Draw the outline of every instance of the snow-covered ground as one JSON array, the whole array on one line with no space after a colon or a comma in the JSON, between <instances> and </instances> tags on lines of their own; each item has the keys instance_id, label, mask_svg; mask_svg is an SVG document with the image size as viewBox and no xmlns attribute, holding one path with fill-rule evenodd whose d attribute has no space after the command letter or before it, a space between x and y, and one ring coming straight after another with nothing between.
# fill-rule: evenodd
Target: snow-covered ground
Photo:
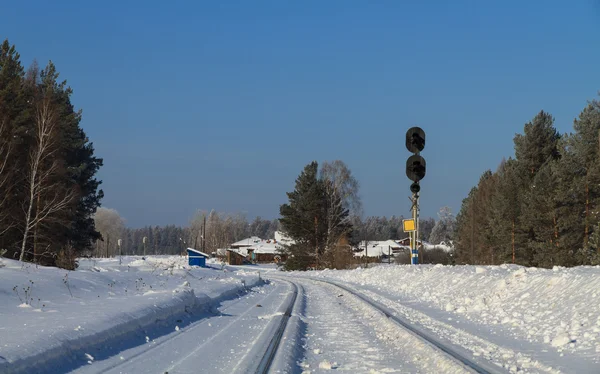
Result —
<instances>
[{"instance_id":1,"label":"snow-covered ground","mask_svg":"<svg viewBox=\"0 0 600 374\"><path fill-rule=\"evenodd\" d=\"M388 265L373 268L342 271L297 272L286 275L340 281L364 292L373 299L387 306L413 323L425 327L450 343L464 347L475 356L481 356L512 371L600 373L600 267L538 269L509 265L480 267L476 266Z\"/></svg>"},{"instance_id":2,"label":"snow-covered ground","mask_svg":"<svg viewBox=\"0 0 600 374\"><path fill-rule=\"evenodd\" d=\"M350 293L315 280L334 281L359 292L417 328L427 331L442 343L469 356L476 362L490 363L504 372L553 373L600 373L600 267L540 269L506 265L499 266L381 265L372 268L341 271L281 272L274 266L225 266L210 262L208 268L189 267L185 256L151 256L116 259L82 260L76 272L44 267L3 259L0 265L0 373L25 372L48 373L147 372L194 373L201 363L207 372L236 372L252 366L263 351L275 326L279 324L294 288L286 279L295 284L299 295L275 361L276 372L316 373L332 370L352 372L388 372L457 373L463 370L431 347L392 323L381 313Z\"/></svg>"},{"instance_id":3,"label":"snow-covered ground","mask_svg":"<svg viewBox=\"0 0 600 374\"><path fill-rule=\"evenodd\" d=\"M167 330L180 329L194 322L194 316L228 299L236 298L250 287L262 284L256 272L232 271L213 263L211 268L188 267L186 257L172 256L156 256L143 259L139 257L123 257L121 266L118 259L81 260L79 270L72 271L32 265L4 259L0 268L0 372L63 372L94 362L99 345L108 346L125 341L133 345L144 339L150 342Z\"/></svg>"}]
</instances>

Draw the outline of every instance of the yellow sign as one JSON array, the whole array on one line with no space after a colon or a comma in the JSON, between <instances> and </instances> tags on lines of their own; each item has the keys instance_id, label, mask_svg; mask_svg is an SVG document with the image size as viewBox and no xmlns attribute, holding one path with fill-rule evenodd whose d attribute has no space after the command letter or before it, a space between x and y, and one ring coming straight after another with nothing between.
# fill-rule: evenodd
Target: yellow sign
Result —
<instances>
[{"instance_id":1,"label":"yellow sign","mask_svg":"<svg viewBox=\"0 0 600 374\"><path fill-rule=\"evenodd\" d=\"M403 228L404 232L412 232L416 230L415 220L413 219L407 219L403 220Z\"/></svg>"}]
</instances>

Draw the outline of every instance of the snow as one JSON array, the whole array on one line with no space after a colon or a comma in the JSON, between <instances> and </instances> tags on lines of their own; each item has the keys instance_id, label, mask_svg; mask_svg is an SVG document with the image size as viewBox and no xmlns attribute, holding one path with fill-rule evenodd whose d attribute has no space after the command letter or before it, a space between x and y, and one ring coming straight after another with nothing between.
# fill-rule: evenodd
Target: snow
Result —
<instances>
[{"instance_id":1,"label":"snow","mask_svg":"<svg viewBox=\"0 0 600 374\"><path fill-rule=\"evenodd\" d=\"M183 330L192 313L204 311L227 299L236 298L248 288L262 283L256 273L245 273L217 268L190 267L187 263L187 257L173 256L152 256L148 257L123 257L121 266L118 259L101 259L81 260L79 270L73 271L38 266L11 260L3 260L4 267L0 269L0 355L0 372L40 372L42 367L57 365L67 369L92 362L97 365L98 359L91 349L121 341L132 334L142 333L142 339L149 341L155 338L150 334L156 326L171 323L171 331L178 329Z\"/></svg>"},{"instance_id":2,"label":"snow","mask_svg":"<svg viewBox=\"0 0 600 374\"><path fill-rule=\"evenodd\" d=\"M366 269L283 272L272 266L225 266L207 258L208 268L190 267L185 256L149 256L117 258L81 260L79 270L73 271L38 266L2 259L0 269L0 372L74 372L83 373L110 372L195 372L202 361L211 372L232 372L256 363L284 312L293 288L284 278L297 284L298 296L273 365L274 372L329 372L334 369L349 372L464 372L443 354L393 323L384 315L350 293L315 280L327 280L346 285L386 308L387 314L396 316L478 361L491 364L507 372L540 373L600 373L600 267L587 267L542 269L508 265L494 266L384 265Z\"/></svg>"},{"instance_id":3,"label":"snow","mask_svg":"<svg viewBox=\"0 0 600 374\"><path fill-rule=\"evenodd\" d=\"M489 266L395 265L383 265L375 268L338 271L334 270L286 274L289 276L336 280L348 284L395 308L399 314L404 314L414 323L421 324L446 337L449 341L465 346L474 353L481 349L480 354L510 370L513 365L521 370L525 367L551 371L559 367L575 368L577 372L600 372L600 267L586 267L543 269L522 267L514 265Z\"/></svg>"}]
</instances>

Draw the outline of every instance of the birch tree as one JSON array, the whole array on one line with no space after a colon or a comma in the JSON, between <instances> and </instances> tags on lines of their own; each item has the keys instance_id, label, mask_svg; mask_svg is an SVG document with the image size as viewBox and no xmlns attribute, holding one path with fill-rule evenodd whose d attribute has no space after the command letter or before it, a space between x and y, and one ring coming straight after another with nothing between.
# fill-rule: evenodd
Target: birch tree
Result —
<instances>
[{"instance_id":1,"label":"birch tree","mask_svg":"<svg viewBox=\"0 0 600 374\"><path fill-rule=\"evenodd\" d=\"M61 170L61 161L58 155L59 147L58 143L59 117L54 100L54 82L44 82L40 88L40 97L36 100L34 121L35 127L34 143L30 151L26 174L25 185L27 193L23 206L24 218L23 235L19 260L23 262L26 253L28 238L32 231L43 222L53 218L56 214L69 208L73 203L75 196L74 188L67 188L61 180L56 178Z\"/></svg>"}]
</instances>

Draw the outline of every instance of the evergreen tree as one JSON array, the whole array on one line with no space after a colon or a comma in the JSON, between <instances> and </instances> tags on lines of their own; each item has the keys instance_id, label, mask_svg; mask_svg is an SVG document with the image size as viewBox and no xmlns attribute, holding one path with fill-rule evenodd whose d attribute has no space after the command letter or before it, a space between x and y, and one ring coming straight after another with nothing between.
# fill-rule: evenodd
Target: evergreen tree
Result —
<instances>
[{"instance_id":1,"label":"evergreen tree","mask_svg":"<svg viewBox=\"0 0 600 374\"><path fill-rule=\"evenodd\" d=\"M588 250L588 240L590 233L599 221L600 201L600 105L599 101L591 101L574 122L574 127L575 133L568 137L568 149L572 154L571 163L571 167L579 172L573 176L572 184L580 189L579 193L584 204L584 236L581 248Z\"/></svg>"},{"instance_id":2,"label":"evergreen tree","mask_svg":"<svg viewBox=\"0 0 600 374\"><path fill-rule=\"evenodd\" d=\"M477 228L475 235L479 244L476 250L476 261L480 264L495 264L496 250L493 244L493 237L491 223L493 209L492 204L494 196L497 179L496 175L491 172L491 170L487 170L481 177L478 186L477 192L474 203L474 211Z\"/></svg>"},{"instance_id":3,"label":"evergreen tree","mask_svg":"<svg viewBox=\"0 0 600 374\"><path fill-rule=\"evenodd\" d=\"M552 171L557 166L547 166L552 162L558 160L560 156L559 149L559 142L560 136L554 126L554 120L550 114L542 111L535 116L533 120L524 126L524 135L517 134L514 139L515 146L516 166L520 175L519 184L521 198L521 228L525 234L522 251L524 264L530 266L536 264L543 241L548 239L548 235L545 234L550 226L554 225L552 230L556 229L555 217L557 206L554 195L557 187L552 182ZM545 165L548 169L536 181L536 175ZM552 207L541 207L545 200L549 205L552 201ZM547 222L548 214L552 216L552 225ZM538 193L546 193L551 195L540 197ZM543 209L544 213L537 211Z\"/></svg>"},{"instance_id":4,"label":"evergreen tree","mask_svg":"<svg viewBox=\"0 0 600 374\"><path fill-rule=\"evenodd\" d=\"M492 198L491 217L490 221L491 237L492 244L496 252L496 258L498 263L524 263L518 243L522 243L522 231L519 229L521 225L520 219L521 203L521 197L518 180L519 176L515 161L512 158L501 164L497 172L497 178L496 190Z\"/></svg>"},{"instance_id":5,"label":"evergreen tree","mask_svg":"<svg viewBox=\"0 0 600 374\"><path fill-rule=\"evenodd\" d=\"M459 264L475 264L475 251L477 244L476 230L475 199L477 192L477 187L473 187L467 197L462 201L461 208L457 216L456 232L455 236L456 240L455 247L455 261Z\"/></svg>"},{"instance_id":6,"label":"evergreen tree","mask_svg":"<svg viewBox=\"0 0 600 374\"><path fill-rule=\"evenodd\" d=\"M536 174L531 185L529 190L525 195L523 206L523 214L522 219L527 222L530 228L527 245L528 253L528 260L525 265L532 266L538 266L549 267L561 263L565 263L561 259L557 258L560 254L558 247L558 242L559 238L556 193L557 184L554 175L557 161L550 159Z\"/></svg>"},{"instance_id":7,"label":"evergreen tree","mask_svg":"<svg viewBox=\"0 0 600 374\"><path fill-rule=\"evenodd\" d=\"M285 265L286 269L306 269L313 265L318 265L320 256L324 253L327 242L327 221L324 197L325 195L323 183L317 177L318 163L314 161L307 165L296 180L295 190L287 193L289 204L280 205L280 222L284 231L289 237L295 241L295 245L286 248L288 259Z\"/></svg>"},{"instance_id":8,"label":"evergreen tree","mask_svg":"<svg viewBox=\"0 0 600 374\"><path fill-rule=\"evenodd\" d=\"M0 201L0 248L8 249L7 256L14 258L21 236L14 217L21 214L21 208L20 203L24 197L23 184L23 171L26 165L28 149L31 138L31 107L28 102L30 98L24 86L24 70L20 60L20 56L16 50L15 46L4 40L0 47Z\"/></svg>"},{"instance_id":9,"label":"evergreen tree","mask_svg":"<svg viewBox=\"0 0 600 374\"><path fill-rule=\"evenodd\" d=\"M544 111L540 111L531 122L526 123L524 127L524 134L517 134L514 138L516 160L523 171L525 175L529 175L529 181L531 181L536 173L547 161L550 158L556 159L559 155L557 147L557 143L560 136L554 126L554 120L552 116Z\"/></svg>"}]
</instances>

